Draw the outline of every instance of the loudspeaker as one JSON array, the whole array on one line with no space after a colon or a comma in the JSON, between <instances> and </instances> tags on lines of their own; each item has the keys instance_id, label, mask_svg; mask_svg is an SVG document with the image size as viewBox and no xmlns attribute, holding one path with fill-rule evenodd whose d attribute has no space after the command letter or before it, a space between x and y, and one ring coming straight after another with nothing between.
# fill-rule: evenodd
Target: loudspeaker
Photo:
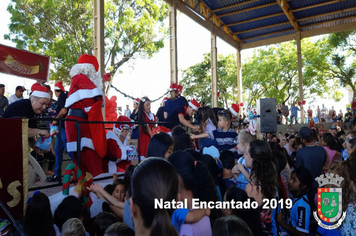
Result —
<instances>
[{"instance_id":1,"label":"loudspeaker","mask_svg":"<svg viewBox=\"0 0 356 236\"><path fill-rule=\"evenodd\" d=\"M276 133L277 131L277 122L276 103L276 99L274 98L266 98L262 99L257 100L257 114L261 116L257 120L257 128L260 133Z\"/></svg>"}]
</instances>

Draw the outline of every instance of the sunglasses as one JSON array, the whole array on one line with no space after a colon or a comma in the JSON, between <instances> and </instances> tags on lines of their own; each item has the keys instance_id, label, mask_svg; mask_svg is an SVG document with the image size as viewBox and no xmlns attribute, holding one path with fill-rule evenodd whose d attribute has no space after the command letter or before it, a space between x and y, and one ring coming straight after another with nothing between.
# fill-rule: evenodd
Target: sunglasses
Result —
<instances>
[{"instance_id":1,"label":"sunglasses","mask_svg":"<svg viewBox=\"0 0 356 236\"><path fill-rule=\"evenodd\" d=\"M221 111L217 114L220 115L224 115L225 116L228 121L229 119L227 117L227 113L226 115L225 111Z\"/></svg>"}]
</instances>

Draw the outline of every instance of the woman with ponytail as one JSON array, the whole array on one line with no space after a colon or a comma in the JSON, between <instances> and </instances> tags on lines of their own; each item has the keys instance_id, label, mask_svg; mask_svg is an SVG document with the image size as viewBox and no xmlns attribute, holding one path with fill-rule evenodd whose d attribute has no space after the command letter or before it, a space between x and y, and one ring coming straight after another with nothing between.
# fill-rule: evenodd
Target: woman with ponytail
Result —
<instances>
[{"instance_id":1,"label":"woman with ponytail","mask_svg":"<svg viewBox=\"0 0 356 236\"><path fill-rule=\"evenodd\" d=\"M172 164L178 175L179 183L179 193L182 201L186 199L188 209L192 209L192 199L194 198L199 199L200 202L207 202L211 201L216 202L220 200L213 180L206 166L200 161L195 161L194 157L189 153L185 151L178 151L170 155L168 161ZM223 215L222 211L217 209L211 209L209 217L205 216L195 224L182 224L180 228L180 235L212 235L211 227L217 219Z\"/></svg>"},{"instance_id":2,"label":"woman with ponytail","mask_svg":"<svg viewBox=\"0 0 356 236\"><path fill-rule=\"evenodd\" d=\"M174 209L155 209L155 199L163 199L163 201L169 201L176 200L178 193L178 180L177 173L169 162L161 158L150 157L146 159L137 166L134 171L131 178L131 202L130 206L135 228L135 236L148 235L154 236L158 235L173 236L179 235L171 224L170 218Z\"/></svg>"}]
</instances>

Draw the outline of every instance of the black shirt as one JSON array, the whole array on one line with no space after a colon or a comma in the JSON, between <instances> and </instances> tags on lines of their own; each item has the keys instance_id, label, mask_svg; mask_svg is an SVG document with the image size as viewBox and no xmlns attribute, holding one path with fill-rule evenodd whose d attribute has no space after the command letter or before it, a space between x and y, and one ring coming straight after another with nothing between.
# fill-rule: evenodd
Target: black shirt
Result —
<instances>
[{"instance_id":1,"label":"black shirt","mask_svg":"<svg viewBox=\"0 0 356 236\"><path fill-rule=\"evenodd\" d=\"M156 113L156 117L160 120L158 121L164 121L164 106L160 106L162 107L159 107Z\"/></svg>"},{"instance_id":2,"label":"black shirt","mask_svg":"<svg viewBox=\"0 0 356 236\"><path fill-rule=\"evenodd\" d=\"M56 110L56 117L62 109L63 108L65 107L65 103L67 98L67 92L61 92L59 96L58 97L57 105ZM64 129L65 129L64 121L61 121L61 128ZM64 116L63 118L65 118Z\"/></svg>"},{"instance_id":3,"label":"black shirt","mask_svg":"<svg viewBox=\"0 0 356 236\"><path fill-rule=\"evenodd\" d=\"M33 110L30 99L23 99L16 102L10 104L5 111L3 115L4 118L28 118L28 119L37 117L34 111ZM35 120L29 120L28 125L29 128L37 128L37 121Z\"/></svg>"},{"instance_id":4,"label":"black shirt","mask_svg":"<svg viewBox=\"0 0 356 236\"><path fill-rule=\"evenodd\" d=\"M180 124L179 117L178 115L181 114L184 116L186 116L186 111L187 107L185 106L183 107L176 107L170 114L166 119L165 121L169 122L173 122L175 123L164 124L163 126L167 127L167 128L171 129L175 126L179 124Z\"/></svg>"}]
</instances>

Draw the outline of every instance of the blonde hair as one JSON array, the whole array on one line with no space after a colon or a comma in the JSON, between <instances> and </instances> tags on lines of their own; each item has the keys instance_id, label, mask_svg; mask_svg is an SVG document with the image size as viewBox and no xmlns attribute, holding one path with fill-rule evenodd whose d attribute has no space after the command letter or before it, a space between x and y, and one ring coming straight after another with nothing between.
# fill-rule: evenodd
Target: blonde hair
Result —
<instances>
[{"instance_id":1,"label":"blonde hair","mask_svg":"<svg viewBox=\"0 0 356 236\"><path fill-rule=\"evenodd\" d=\"M70 218L63 224L62 229L61 236L86 236L85 228L84 227L81 221L77 218Z\"/></svg>"},{"instance_id":2,"label":"blonde hair","mask_svg":"<svg viewBox=\"0 0 356 236\"><path fill-rule=\"evenodd\" d=\"M255 135L251 134L251 133L244 129L239 132L238 137L239 142L245 143L248 144L257 139L259 140L263 140L262 139L258 131L257 130L255 131L256 133Z\"/></svg>"}]
</instances>

